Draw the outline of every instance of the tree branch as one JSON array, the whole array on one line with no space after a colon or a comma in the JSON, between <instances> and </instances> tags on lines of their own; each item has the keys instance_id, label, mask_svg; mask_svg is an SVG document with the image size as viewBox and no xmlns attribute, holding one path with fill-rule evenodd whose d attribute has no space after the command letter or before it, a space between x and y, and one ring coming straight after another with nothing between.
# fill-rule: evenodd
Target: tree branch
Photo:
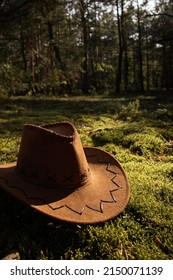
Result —
<instances>
[{"instance_id":1,"label":"tree branch","mask_svg":"<svg viewBox=\"0 0 173 280\"><path fill-rule=\"evenodd\" d=\"M146 17L159 16L163 16L172 17L173 19L173 15L172 14L164 13L154 13L150 14L147 14Z\"/></svg>"}]
</instances>

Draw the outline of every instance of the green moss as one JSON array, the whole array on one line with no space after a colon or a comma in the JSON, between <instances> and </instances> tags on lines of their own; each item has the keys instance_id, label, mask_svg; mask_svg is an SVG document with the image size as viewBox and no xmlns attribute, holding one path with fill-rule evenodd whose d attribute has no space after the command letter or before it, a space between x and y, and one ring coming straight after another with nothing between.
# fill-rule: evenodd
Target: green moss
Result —
<instances>
[{"instance_id":1,"label":"green moss","mask_svg":"<svg viewBox=\"0 0 173 280\"><path fill-rule=\"evenodd\" d=\"M22 127L24 123L43 124L65 120L74 122L84 146L96 146L110 153L120 161L127 174L131 189L130 201L122 214L111 221L98 225L73 225L53 220L23 205L0 189L0 208L1 212L0 219L0 242L0 259L13 250L18 250L21 259L173 259L173 229L172 225L173 215L173 192L172 188L173 168L173 151L172 147L173 135L170 112L172 108L170 102L164 104L164 112L157 111L157 104L148 99L137 101L128 101L124 98L114 99L109 98L105 99L83 97L71 98L41 97L35 97L5 98L1 104L0 117L0 163L16 160L20 143Z\"/></svg>"},{"instance_id":2,"label":"green moss","mask_svg":"<svg viewBox=\"0 0 173 280\"><path fill-rule=\"evenodd\" d=\"M129 148L131 152L140 156L144 155L148 157L154 154L160 155L166 153L168 150L167 142L162 135L158 133L158 132L155 128L147 127L143 127L143 124L131 123L133 124L121 124L114 122L114 127L110 128L99 129L91 134L94 144L101 146L111 143L127 148Z\"/></svg>"},{"instance_id":3,"label":"green moss","mask_svg":"<svg viewBox=\"0 0 173 280\"><path fill-rule=\"evenodd\" d=\"M121 146L110 143L111 144L107 144L101 147L100 148L113 155L118 160L123 163L130 162L142 162L144 159L144 157L142 156L139 157L139 156L132 153L131 152L130 150Z\"/></svg>"},{"instance_id":4,"label":"green moss","mask_svg":"<svg viewBox=\"0 0 173 280\"><path fill-rule=\"evenodd\" d=\"M92 140L88 135L84 134L80 134L81 141L83 146L91 146L92 148L93 144L93 141Z\"/></svg>"},{"instance_id":5,"label":"green moss","mask_svg":"<svg viewBox=\"0 0 173 280\"><path fill-rule=\"evenodd\" d=\"M160 137L158 136L152 135L148 133L134 133L129 135L124 138L123 144L125 147L130 148L131 151L136 154L149 156L152 154L164 154L167 150L166 142Z\"/></svg>"},{"instance_id":6,"label":"green moss","mask_svg":"<svg viewBox=\"0 0 173 280\"><path fill-rule=\"evenodd\" d=\"M16 136L17 137L12 138L12 135L10 135L8 136L10 137L1 139L0 144L0 157L1 163L5 163L11 161L15 161L17 157L17 155L19 148L20 142L20 138Z\"/></svg>"},{"instance_id":7,"label":"green moss","mask_svg":"<svg viewBox=\"0 0 173 280\"><path fill-rule=\"evenodd\" d=\"M92 137L93 140L96 145L102 146L108 143L112 143L121 145L121 142L122 144L124 134L121 128L117 129L112 129L114 128L108 129L110 128L105 128L101 130L100 129L93 134Z\"/></svg>"},{"instance_id":8,"label":"green moss","mask_svg":"<svg viewBox=\"0 0 173 280\"><path fill-rule=\"evenodd\" d=\"M126 163L124 167L126 168L131 187L131 197L130 204L131 210L133 214L153 220L157 223L165 226L166 224L171 227L173 216L173 206L172 202L173 196L172 186L171 188L172 181L169 175L170 171L173 167L173 163L163 163L161 162L156 165L154 161L150 160L151 161L144 161L140 163L133 162L129 163L130 162Z\"/></svg>"}]
</instances>

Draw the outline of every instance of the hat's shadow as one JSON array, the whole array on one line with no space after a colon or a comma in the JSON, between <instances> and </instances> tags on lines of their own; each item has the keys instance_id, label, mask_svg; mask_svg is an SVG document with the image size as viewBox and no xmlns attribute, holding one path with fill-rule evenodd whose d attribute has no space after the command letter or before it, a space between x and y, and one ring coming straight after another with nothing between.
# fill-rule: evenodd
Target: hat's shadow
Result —
<instances>
[{"instance_id":1,"label":"hat's shadow","mask_svg":"<svg viewBox=\"0 0 173 280\"><path fill-rule=\"evenodd\" d=\"M21 259L40 259L45 257L49 259L59 259L66 254L73 244L74 240L78 240L79 230L80 229L77 224L73 224L66 222L59 221L42 214L41 213L26 205L21 203L17 200L14 200L12 196L0 189L0 205L1 215L0 219L3 230L0 231L0 259L1 259L12 250L18 251ZM82 231L82 225L81 228Z\"/></svg>"}]
</instances>

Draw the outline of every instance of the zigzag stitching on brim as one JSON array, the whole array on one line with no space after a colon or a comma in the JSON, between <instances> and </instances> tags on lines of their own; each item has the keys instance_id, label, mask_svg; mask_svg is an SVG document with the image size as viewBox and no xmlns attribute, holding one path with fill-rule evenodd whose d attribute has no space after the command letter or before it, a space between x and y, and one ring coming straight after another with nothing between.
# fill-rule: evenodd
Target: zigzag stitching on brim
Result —
<instances>
[{"instance_id":1,"label":"zigzag stitching on brim","mask_svg":"<svg viewBox=\"0 0 173 280\"><path fill-rule=\"evenodd\" d=\"M65 207L75 213L79 215L83 215L82 214L86 208L97 212L102 213L104 212L103 208L103 203L117 203L116 199L113 194L113 192L120 190L122 187L117 184L114 180L119 174L109 169L110 165L111 166L109 162L104 162L100 161L97 155L92 155L92 156L93 157L97 156L97 162L100 163L108 165L106 167L106 169L107 171L114 174L114 175L111 179L112 183L114 183L115 184L117 188L113 190L109 191L112 198L112 200L100 200L100 205L99 209L94 208L88 205L85 205L80 212L72 208L67 205L62 205L58 207L53 207L45 200L41 198L27 196L26 192L18 187L9 185L8 182L8 180L6 178L0 177L3 181L4 180L7 187L16 189L17 190L22 192L26 200L39 200L43 202L45 204L53 211L55 211L61 209ZM92 157L90 156L88 156L86 157Z\"/></svg>"}]
</instances>

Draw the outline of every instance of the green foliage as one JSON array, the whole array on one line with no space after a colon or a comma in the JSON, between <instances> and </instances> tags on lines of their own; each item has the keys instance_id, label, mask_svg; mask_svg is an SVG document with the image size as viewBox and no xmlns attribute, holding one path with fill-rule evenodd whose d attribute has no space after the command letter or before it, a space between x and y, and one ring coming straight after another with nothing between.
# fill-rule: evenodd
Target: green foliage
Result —
<instances>
[{"instance_id":1,"label":"green foliage","mask_svg":"<svg viewBox=\"0 0 173 280\"><path fill-rule=\"evenodd\" d=\"M124 99L105 99L80 97L72 98L38 97L33 98L29 97L2 98L0 105L0 162L3 163L16 160L20 143L22 127L24 123L42 124L65 120L74 121L84 146L96 146L112 154L121 163L127 174L131 189L130 201L122 214L111 221L97 225L74 225L51 219L20 203L0 189L0 207L1 211L0 220L0 243L0 259L13 250L17 250L21 259L129 259L173 259L173 229L172 225L173 215L173 191L172 187L173 169L173 134L170 126L172 105L164 99L162 104L168 111L165 119L158 118L157 104L151 106L151 100L140 99L140 106L137 118L133 121L118 115L124 105ZM169 129L169 137L166 136Z\"/></svg>"},{"instance_id":2,"label":"green foliage","mask_svg":"<svg viewBox=\"0 0 173 280\"><path fill-rule=\"evenodd\" d=\"M130 122L135 121L138 117L140 113L140 103L139 99L137 99L134 101L129 102L127 106L122 106L121 110L119 114L119 118L123 120L129 121Z\"/></svg>"},{"instance_id":3,"label":"green foliage","mask_svg":"<svg viewBox=\"0 0 173 280\"><path fill-rule=\"evenodd\" d=\"M2 96L9 94L13 95L22 93L25 94L29 89L29 84L27 83L26 74L23 70L18 67L15 66L11 63L3 63L1 64L0 65L0 95L4 95Z\"/></svg>"},{"instance_id":4,"label":"green foliage","mask_svg":"<svg viewBox=\"0 0 173 280\"><path fill-rule=\"evenodd\" d=\"M13 94L13 95L24 94L35 95L41 92L48 95L82 93L86 92L90 94L115 93L115 87L117 91L136 90L167 90L171 91L173 87L172 78L172 63L171 59L173 50L171 42L172 24L172 1L164 1L155 3L153 10L157 9L158 17L147 17L149 10L147 6L147 1L137 9L134 1L126 1L127 5L119 5L119 11L114 11L114 1L95 1L89 0L86 4L83 0L78 6L78 0L72 1L43 1L41 6L38 0L27 6L27 12L20 21L17 15L24 7L13 8L13 1L0 1L1 14L0 19L0 29L1 33L0 44L0 95ZM122 112L122 118L126 117L133 120L135 116L130 114L129 116ZM123 37L123 45L119 44ZM140 22L140 28L136 25Z\"/></svg>"}]
</instances>

